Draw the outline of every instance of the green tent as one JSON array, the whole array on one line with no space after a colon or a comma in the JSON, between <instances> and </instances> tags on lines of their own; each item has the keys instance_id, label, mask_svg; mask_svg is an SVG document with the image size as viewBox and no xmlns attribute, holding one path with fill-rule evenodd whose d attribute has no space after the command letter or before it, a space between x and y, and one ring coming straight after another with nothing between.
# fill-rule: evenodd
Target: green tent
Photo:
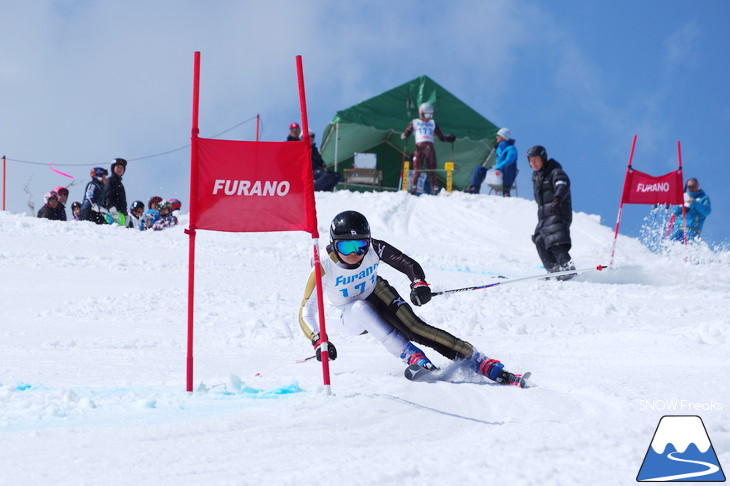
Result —
<instances>
[{"instance_id":1,"label":"green tent","mask_svg":"<svg viewBox=\"0 0 730 486\"><path fill-rule=\"evenodd\" d=\"M398 188L404 153L404 144L409 159L415 147L413 134L405 142L399 137L412 120L418 117L418 108L421 103L428 102L434 106L435 112L434 118L444 135L455 134L457 138L453 145L436 139L434 143L437 153L438 169L444 169L444 163L453 160L456 168L453 181L455 189L463 189L468 186L473 168L482 163L489 157L488 166L493 165L494 161L492 154L498 127L472 109L427 76L422 76L348 108L337 112L324 131L320 151L327 165L341 173L345 169L353 167L354 153L377 153L377 168L383 171L382 185L386 188ZM438 174L442 187L445 179L445 172L439 170Z\"/></svg>"}]
</instances>

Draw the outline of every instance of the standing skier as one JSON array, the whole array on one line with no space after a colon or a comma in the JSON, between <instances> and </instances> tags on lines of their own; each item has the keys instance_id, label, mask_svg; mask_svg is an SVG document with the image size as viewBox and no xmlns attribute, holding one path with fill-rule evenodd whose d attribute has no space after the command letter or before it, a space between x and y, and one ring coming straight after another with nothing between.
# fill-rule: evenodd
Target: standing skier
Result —
<instances>
[{"instance_id":1,"label":"standing skier","mask_svg":"<svg viewBox=\"0 0 730 486\"><path fill-rule=\"evenodd\" d=\"M569 178L562 168L561 164L552 158L548 160L546 149L538 145L530 148L526 154L533 171L532 177L535 200L538 206L538 222L532 238L540 258L546 270L551 273L575 269L569 254L572 244L570 234L570 228L572 221L572 203ZM559 280L567 280L573 278L575 274L555 277Z\"/></svg>"},{"instance_id":2,"label":"standing skier","mask_svg":"<svg viewBox=\"0 0 730 486\"><path fill-rule=\"evenodd\" d=\"M412 283L410 298L414 305L420 306L431 300L431 293L422 268L417 262L384 241L372 239L369 224L365 216L355 211L345 211L335 217L330 226L330 243L326 248L326 255L321 261L324 302L327 322L346 334L358 335L366 332L375 338L392 354L410 365L416 364L425 369L434 369L433 364L413 342L430 347L451 360L466 360L471 369L499 383L524 386L523 376L509 373L501 362L479 353L471 344L421 320L388 282L377 274L378 264L384 262L408 276ZM308 281L299 314L300 326L317 351L318 359L320 342L314 270ZM331 360L338 356L334 345L329 341L326 346Z\"/></svg>"},{"instance_id":3,"label":"standing skier","mask_svg":"<svg viewBox=\"0 0 730 486\"><path fill-rule=\"evenodd\" d=\"M415 132L416 149L413 156L413 168L412 177L410 183L409 192L414 193L418 192L418 180L421 172L424 168L428 170L428 177L430 181L432 194L436 194L438 187L437 177L435 171L437 167L436 154L434 144L434 136L443 142L448 142L453 143L456 139L455 135L451 134L447 136L443 135L439 127L433 119L434 109L430 103L422 103L419 108L419 118L411 121L401 136L403 140L407 140L411 133Z\"/></svg>"}]
</instances>

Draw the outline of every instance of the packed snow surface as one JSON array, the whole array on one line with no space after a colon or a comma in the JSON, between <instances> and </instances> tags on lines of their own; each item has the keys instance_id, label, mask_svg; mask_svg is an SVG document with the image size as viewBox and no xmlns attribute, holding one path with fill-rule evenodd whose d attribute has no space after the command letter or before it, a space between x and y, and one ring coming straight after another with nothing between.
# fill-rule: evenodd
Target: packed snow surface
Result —
<instances>
[{"instance_id":1,"label":"packed snow surface","mask_svg":"<svg viewBox=\"0 0 730 486\"><path fill-rule=\"evenodd\" d=\"M500 360L513 372L532 371L532 386L524 390L496 385L453 364L432 350L425 351L438 366L454 370L449 381L416 384L403 378L404 365L368 336L330 335L340 355L331 365L332 395L324 393L321 365L314 359L298 364L314 352L299 328L297 315L312 258L312 236L301 232L244 234L198 232L195 305L195 392L185 392L188 254L185 213L179 226L159 232L141 232L87 223L49 221L0 212L0 445L0 484L271 485L349 484L358 485L490 484L495 485L632 485L662 415L700 415L726 474L730 461L730 343L730 253L700 245L651 252L636 239L620 236L612 269L587 272L570 281L534 280L436 297L416 311L427 321L471 342L482 352ZM500 276L515 278L545 273L530 239L537 218L534 201L464 194L415 197L400 193L340 193L316 195L321 245L328 240L328 222L341 210L356 209L368 216L374 237L387 241L422 263L433 292L490 283ZM613 231L595 216L576 212L572 228L573 257L578 269L609 263ZM408 280L383 264L379 272L407 298Z\"/></svg>"}]
</instances>

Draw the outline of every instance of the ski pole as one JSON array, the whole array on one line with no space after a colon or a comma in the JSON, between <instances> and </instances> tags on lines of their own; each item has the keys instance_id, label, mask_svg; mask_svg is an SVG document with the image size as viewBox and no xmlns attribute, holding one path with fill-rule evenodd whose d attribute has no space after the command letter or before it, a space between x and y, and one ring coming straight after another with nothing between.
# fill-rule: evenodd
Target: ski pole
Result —
<instances>
[{"instance_id":1,"label":"ski pole","mask_svg":"<svg viewBox=\"0 0 730 486\"><path fill-rule=\"evenodd\" d=\"M545 279L553 277L568 275L574 275L585 272L594 270L601 271L608 267L604 265L597 265L599 266L580 269L569 270L551 273L510 279L504 279L488 284L470 287L448 290L437 292L432 292L431 296L441 295L459 292L469 291L482 289L513 283L530 280Z\"/></svg>"},{"instance_id":2,"label":"ski pole","mask_svg":"<svg viewBox=\"0 0 730 486\"><path fill-rule=\"evenodd\" d=\"M290 365L292 363L286 363L284 364L283 364L265 371L263 373L259 372L257 372L254 376L258 377L262 375L263 374L267 374L277 370L286 366ZM303 363L315 358L316 356L317 355L313 355L303 359L299 359L294 361L295 364Z\"/></svg>"}]
</instances>

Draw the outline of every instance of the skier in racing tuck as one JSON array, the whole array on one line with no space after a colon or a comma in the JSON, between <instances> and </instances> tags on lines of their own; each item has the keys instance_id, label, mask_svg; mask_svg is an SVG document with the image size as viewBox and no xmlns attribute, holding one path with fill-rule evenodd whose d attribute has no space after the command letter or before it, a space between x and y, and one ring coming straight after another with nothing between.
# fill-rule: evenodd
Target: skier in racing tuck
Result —
<instances>
[{"instance_id":1,"label":"skier in racing tuck","mask_svg":"<svg viewBox=\"0 0 730 486\"><path fill-rule=\"evenodd\" d=\"M438 184L435 170L437 167L436 154L434 144L434 136L438 137L442 142L448 142L453 143L456 139L455 135L451 134L447 136L443 135L439 127L433 119L434 109L430 103L422 103L419 108L419 118L411 121L401 136L402 140L407 140L411 133L415 131L416 148L413 157L413 170L409 188L409 192L415 194L418 189L418 180L421 172L424 168L428 170L428 177L430 182L432 194L436 194L438 189Z\"/></svg>"},{"instance_id":2,"label":"skier in racing tuck","mask_svg":"<svg viewBox=\"0 0 730 486\"><path fill-rule=\"evenodd\" d=\"M330 226L330 243L321 262L326 321L333 328L350 335L369 334L379 341L389 352L409 365L416 364L428 370L436 369L433 364L413 342L430 347L449 359L466 361L471 369L499 383L525 387L523 376L509 373L501 362L478 352L471 344L421 320L388 282L376 273L381 261L406 274L411 281L411 300L417 307L430 301L431 293L421 266L414 260L384 241L372 239L369 224L365 216L355 211L345 211L335 217ZM316 349L317 358L321 360L319 328L314 270L308 281L299 314L300 327ZM327 348L330 360L337 358L337 352L332 342L327 342Z\"/></svg>"}]
</instances>

